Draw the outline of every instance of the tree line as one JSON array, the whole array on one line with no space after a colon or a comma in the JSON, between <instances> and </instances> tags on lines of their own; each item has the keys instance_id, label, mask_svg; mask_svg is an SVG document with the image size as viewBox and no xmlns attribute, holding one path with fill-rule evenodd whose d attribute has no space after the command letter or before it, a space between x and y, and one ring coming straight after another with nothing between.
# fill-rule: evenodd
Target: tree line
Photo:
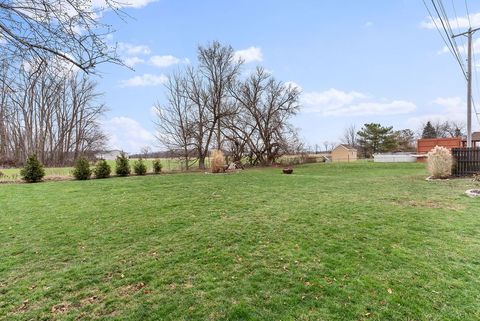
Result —
<instances>
[{"instance_id":1,"label":"tree line","mask_svg":"<svg viewBox=\"0 0 480 321\"><path fill-rule=\"evenodd\" d=\"M463 125L452 121L438 122L433 123L428 120L422 127L419 133L415 133L412 129L393 130L393 126L383 126L377 123L365 123L359 131L355 125L351 125L345 129L341 138L341 142L356 148L359 150L359 155L366 158L372 157L374 153L397 152L414 152L416 149L416 142L417 138L434 138L459 137L463 137Z\"/></svg>"},{"instance_id":2,"label":"tree line","mask_svg":"<svg viewBox=\"0 0 480 321\"><path fill-rule=\"evenodd\" d=\"M205 168L205 161L213 148L221 150L235 163L245 159L252 165L266 165L274 163L281 155L301 149L301 144L296 130L288 121L298 112L300 92L298 88L277 80L262 67L258 67L247 76L243 67L243 60L235 58L233 47L214 42L206 46L198 46L198 66L190 66L169 76L166 86L166 103L156 103L158 140L165 148L183 160L187 169L197 163L199 168Z\"/></svg>"},{"instance_id":3,"label":"tree line","mask_svg":"<svg viewBox=\"0 0 480 321\"><path fill-rule=\"evenodd\" d=\"M105 106L97 101L99 96L96 90L96 84L83 73L73 70L65 69L62 63L46 63L43 59L22 65L17 71L16 77L10 82L2 82L0 90L0 164L17 166L23 163L28 155L36 154L41 162L48 166L59 166L70 164L81 155L91 152L102 147L106 139L100 128L99 119L105 111ZM11 72L9 64L2 64L0 68L0 79Z\"/></svg>"}]
</instances>

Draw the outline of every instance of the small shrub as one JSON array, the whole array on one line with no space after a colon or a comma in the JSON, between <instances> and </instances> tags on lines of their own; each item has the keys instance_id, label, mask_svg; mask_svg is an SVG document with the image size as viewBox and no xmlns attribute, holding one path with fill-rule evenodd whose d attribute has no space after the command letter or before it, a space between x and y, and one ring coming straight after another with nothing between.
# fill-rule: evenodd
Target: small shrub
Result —
<instances>
[{"instance_id":1,"label":"small shrub","mask_svg":"<svg viewBox=\"0 0 480 321\"><path fill-rule=\"evenodd\" d=\"M453 159L451 153L448 149L444 147L436 146L427 154L428 158L428 169L434 178L446 178L451 176L453 163Z\"/></svg>"},{"instance_id":2,"label":"small shrub","mask_svg":"<svg viewBox=\"0 0 480 321\"><path fill-rule=\"evenodd\" d=\"M476 173L474 174L473 175L472 180L475 184L476 185L480 185L480 173Z\"/></svg>"},{"instance_id":3,"label":"small shrub","mask_svg":"<svg viewBox=\"0 0 480 321\"><path fill-rule=\"evenodd\" d=\"M1 178L5 176L6 176L1 170L0 172L0 178Z\"/></svg>"},{"instance_id":4,"label":"small shrub","mask_svg":"<svg viewBox=\"0 0 480 321\"><path fill-rule=\"evenodd\" d=\"M129 175L131 171L129 163L129 159L127 157L124 152L120 152L122 153L116 158L116 166L115 171L118 176L127 176Z\"/></svg>"},{"instance_id":5,"label":"small shrub","mask_svg":"<svg viewBox=\"0 0 480 321\"><path fill-rule=\"evenodd\" d=\"M211 156L212 158L211 163L211 167L212 173L216 173L223 172L225 163L224 162L225 160L223 152L220 150L214 149Z\"/></svg>"},{"instance_id":6,"label":"small shrub","mask_svg":"<svg viewBox=\"0 0 480 321\"><path fill-rule=\"evenodd\" d=\"M43 166L40 162L35 154L31 154L28 158L24 166L20 172L22 179L29 183L32 183L41 181L45 175L45 171Z\"/></svg>"},{"instance_id":7,"label":"small shrub","mask_svg":"<svg viewBox=\"0 0 480 321\"><path fill-rule=\"evenodd\" d=\"M90 179L91 173L92 175L92 170L90 169L90 165L87 159L83 157L81 157L76 160L73 172L73 176L78 180L85 180Z\"/></svg>"},{"instance_id":8,"label":"small shrub","mask_svg":"<svg viewBox=\"0 0 480 321\"><path fill-rule=\"evenodd\" d=\"M161 173L162 167L161 161L158 159L154 159L156 160L153 160L152 164L154 173L157 174Z\"/></svg>"},{"instance_id":9,"label":"small shrub","mask_svg":"<svg viewBox=\"0 0 480 321\"><path fill-rule=\"evenodd\" d=\"M109 164L103 159L102 159L98 161L94 170L95 177L98 179L107 178L109 177L111 172L111 168Z\"/></svg>"},{"instance_id":10,"label":"small shrub","mask_svg":"<svg viewBox=\"0 0 480 321\"><path fill-rule=\"evenodd\" d=\"M139 159L135 161L133 166L135 174L140 175L145 175L147 171L147 167L143 159L141 158L139 158Z\"/></svg>"}]
</instances>

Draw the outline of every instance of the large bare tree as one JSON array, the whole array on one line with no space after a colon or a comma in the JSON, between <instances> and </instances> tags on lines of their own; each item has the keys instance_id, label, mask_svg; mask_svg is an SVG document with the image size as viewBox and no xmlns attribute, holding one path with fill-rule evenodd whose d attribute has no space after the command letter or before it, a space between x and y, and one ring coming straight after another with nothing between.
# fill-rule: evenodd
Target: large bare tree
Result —
<instances>
[{"instance_id":1,"label":"large bare tree","mask_svg":"<svg viewBox=\"0 0 480 321\"><path fill-rule=\"evenodd\" d=\"M5 83L0 93L0 158L3 163L21 164L29 154L37 154L40 160L47 165L57 166L69 164L81 154L91 152L102 147L105 141L105 137L100 128L99 120L105 111L105 106L98 101L99 95L96 90L96 84L88 79L86 75L78 72L64 70L40 61L37 66L30 65L22 67L15 82L9 84L7 89Z\"/></svg>"},{"instance_id":2,"label":"large bare tree","mask_svg":"<svg viewBox=\"0 0 480 321\"><path fill-rule=\"evenodd\" d=\"M101 22L101 17L104 10L113 10L118 13L120 5L113 1L106 1L100 6L89 0L1 0L0 5L0 61L16 64L31 60L48 62L54 57L86 72L92 72L98 64L105 62L120 63L113 46L108 44L107 37L112 31L110 26Z\"/></svg>"}]
</instances>

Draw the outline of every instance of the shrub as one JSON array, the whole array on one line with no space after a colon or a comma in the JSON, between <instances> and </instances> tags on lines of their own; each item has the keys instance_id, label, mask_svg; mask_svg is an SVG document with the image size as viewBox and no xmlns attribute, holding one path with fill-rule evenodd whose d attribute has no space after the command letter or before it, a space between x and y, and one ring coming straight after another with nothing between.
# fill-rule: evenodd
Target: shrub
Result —
<instances>
[{"instance_id":1,"label":"shrub","mask_svg":"<svg viewBox=\"0 0 480 321\"><path fill-rule=\"evenodd\" d=\"M211 156L212 158L211 163L211 167L212 173L216 173L223 172L224 170L224 164L225 166L224 160L225 160L223 152L220 150L214 149Z\"/></svg>"},{"instance_id":2,"label":"shrub","mask_svg":"<svg viewBox=\"0 0 480 321\"><path fill-rule=\"evenodd\" d=\"M139 159L135 161L133 166L135 174L140 175L145 175L147 171L147 167L143 159L141 158L139 158Z\"/></svg>"},{"instance_id":3,"label":"shrub","mask_svg":"<svg viewBox=\"0 0 480 321\"><path fill-rule=\"evenodd\" d=\"M41 181L45 175L45 171L43 166L37 158L36 154L31 154L28 158L24 166L20 172L22 179L29 183L32 183Z\"/></svg>"},{"instance_id":4,"label":"shrub","mask_svg":"<svg viewBox=\"0 0 480 321\"><path fill-rule=\"evenodd\" d=\"M111 172L111 168L109 164L103 159L102 159L98 161L94 170L95 177L99 179L103 178L107 178L109 177Z\"/></svg>"},{"instance_id":5,"label":"shrub","mask_svg":"<svg viewBox=\"0 0 480 321\"><path fill-rule=\"evenodd\" d=\"M90 169L90 165L87 159L83 157L81 157L76 160L73 172L73 176L78 180L85 180L90 179L91 173L92 175L92 170Z\"/></svg>"},{"instance_id":6,"label":"shrub","mask_svg":"<svg viewBox=\"0 0 480 321\"><path fill-rule=\"evenodd\" d=\"M162 169L162 165L160 160L158 159L154 159L156 160L153 160L152 164L154 173L157 174L159 174L160 173Z\"/></svg>"},{"instance_id":7,"label":"shrub","mask_svg":"<svg viewBox=\"0 0 480 321\"><path fill-rule=\"evenodd\" d=\"M453 159L451 154L449 150L444 147L436 146L427 154L428 158L428 169L434 178L445 178L450 176L452 172Z\"/></svg>"},{"instance_id":8,"label":"shrub","mask_svg":"<svg viewBox=\"0 0 480 321\"><path fill-rule=\"evenodd\" d=\"M116 166L115 171L118 176L127 176L130 174L131 168L130 170L129 160L123 151L116 159Z\"/></svg>"}]
</instances>

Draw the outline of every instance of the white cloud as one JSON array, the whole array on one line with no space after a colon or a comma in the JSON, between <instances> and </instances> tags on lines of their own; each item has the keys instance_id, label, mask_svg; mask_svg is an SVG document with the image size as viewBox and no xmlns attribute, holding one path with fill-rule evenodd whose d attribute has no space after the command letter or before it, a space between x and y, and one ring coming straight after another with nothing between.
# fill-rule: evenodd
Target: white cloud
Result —
<instances>
[{"instance_id":1,"label":"white cloud","mask_svg":"<svg viewBox=\"0 0 480 321\"><path fill-rule=\"evenodd\" d=\"M246 49L236 51L234 54L234 59L237 60L241 59L246 63L254 62L256 61L261 62L263 59L263 55L261 49L262 48L252 46Z\"/></svg>"},{"instance_id":2,"label":"white cloud","mask_svg":"<svg viewBox=\"0 0 480 321\"><path fill-rule=\"evenodd\" d=\"M155 55L150 58L150 63L158 67L162 68L177 64L181 62L181 59L171 55L167 55L161 56L159 55Z\"/></svg>"},{"instance_id":3,"label":"white cloud","mask_svg":"<svg viewBox=\"0 0 480 321\"><path fill-rule=\"evenodd\" d=\"M134 153L139 152L142 147L147 146L153 147L155 145L156 141L155 135L141 126L136 120L128 117L115 117L102 123L102 126L109 139L109 147L115 149L120 149L130 153Z\"/></svg>"},{"instance_id":4,"label":"white cloud","mask_svg":"<svg viewBox=\"0 0 480 321\"><path fill-rule=\"evenodd\" d=\"M476 54L474 55L479 55L480 53L480 39L478 38L476 39L474 39L472 43L473 51ZM465 46L461 45L461 42L457 42L458 46L458 51L459 49L460 54L465 55L467 54L467 48L465 44ZM445 46L437 53L440 54L449 53L450 51L448 47L446 46Z\"/></svg>"},{"instance_id":5,"label":"white cloud","mask_svg":"<svg viewBox=\"0 0 480 321\"><path fill-rule=\"evenodd\" d=\"M151 49L148 46L144 45L136 45L128 43L126 43L120 42L122 43L118 43L118 51L122 53L129 56L142 55L147 55L151 53Z\"/></svg>"},{"instance_id":6,"label":"white cloud","mask_svg":"<svg viewBox=\"0 0 480 321\"><path fill-rule=\"evenodd\" d=\"M288 81L284 83L286 87L290 87L295 88L299 91L303 91L303 89L300 85L295 82L291 81Z\"/></svg>"},{"instance_id":7,"label":"white cloud","mask_svg":"<svg viewBox=\"0 0 480 321\"><path fill-rule=\"evenodd\" d=\"M140 58L135 56L136 57L128 57L123 60L126 65L130 67L134 67L137 64L143 63L145 62L144 59Z\"/></svg>"},{"instance_id":8,"label":"white cloud","mask_svg":"<svg viewBox=\"0 0 480 321\"><path fill-rule=\"evenodd\" d=\"M156 2L156 0L124 0L126 1L116 2L115 1L114 6L118 8L141 8L146 6L151 3ZM107 0L93 0L92 3L92 7L95 8L103 8L108 9L111 7L107 4Z\"/></svg>"},{"instance_id":9,"label":"white cloud","mask_svg":"<svg viewBox=\"0 0 480 321\"><path fill-rule=\"evenodd\" d=\"M166 76L162 74L158 75L148 74L142 74L144 75L135 76L131 78L126 80L122 80L120 83L122 87L132 87L153 86L158 86L163 84L167 82L168 80L167 76Z\"/></svg>"},{"instance_id":10,"label":"white cloud","mask_svg":"<svg viewBox=\"0 0 480 321\"><path fill-rule=\"evenodd\" d=\"M126 3L121 5L122 7L141 8L145 7L146 6L151 3L156 2L156 0L128 0L125 2Z\"/></svg>"},{"instance_id":11,"label":"white cloud","mask_svg":"<svg viewBox=\"0 0 480 321\"><path fill-rule=\"evenodd\" d=\"M384 99L377 99L366 94L354 91L346 92L335 89L330 89L323 92L306 92L302 97L302 103L305 112L319 113L325 116L341 116L346 115L350 116L369 115L391 115L412 113L416 108L416 105L412 102L400 100L389 101Z\"/></svg>"},{"instance_id":12,"label":"white cloud","mask_svg":"<svg viewBox=\"0 0 480 321\"><path fill-rule=\"evenodd\" d=\"M452 18L448 21L452 29L466 29L470 28L470 23L472 27L480 26L480 13L473 13L468 16L463 16L456 19ZM428 17L426 21L421 22L420 27L428 29L435 29L437 25L440 29L442 25L439 18L432 19L431 17Z\"/></svg>"},{"instance_id":13,"label":"white cloud","mask_svg":"<svg viewBox=\"0 0 480 321\"><path fill-rule=\"evenodd\" d=\"M431 102L431 104L442 108L439 108L438 112L412 117L407 120L409 124L414 127L419 127L428 121L437 122L454 121L460 123L465 122L466 116L466 103L462 98L458 97L451 97L445 98L439 97Z\"/></svg>"},{"instance_id":14,"label":"white cloud","mask_svg":"<svg viewBox=\"0 0 480 321\"><path fill-rule=\"evenodd\" d=\"M373 22L369 21L367 21L364 26L368 28L368 27L372 27L373 26Z\"/></svg>"}]
</instances>

